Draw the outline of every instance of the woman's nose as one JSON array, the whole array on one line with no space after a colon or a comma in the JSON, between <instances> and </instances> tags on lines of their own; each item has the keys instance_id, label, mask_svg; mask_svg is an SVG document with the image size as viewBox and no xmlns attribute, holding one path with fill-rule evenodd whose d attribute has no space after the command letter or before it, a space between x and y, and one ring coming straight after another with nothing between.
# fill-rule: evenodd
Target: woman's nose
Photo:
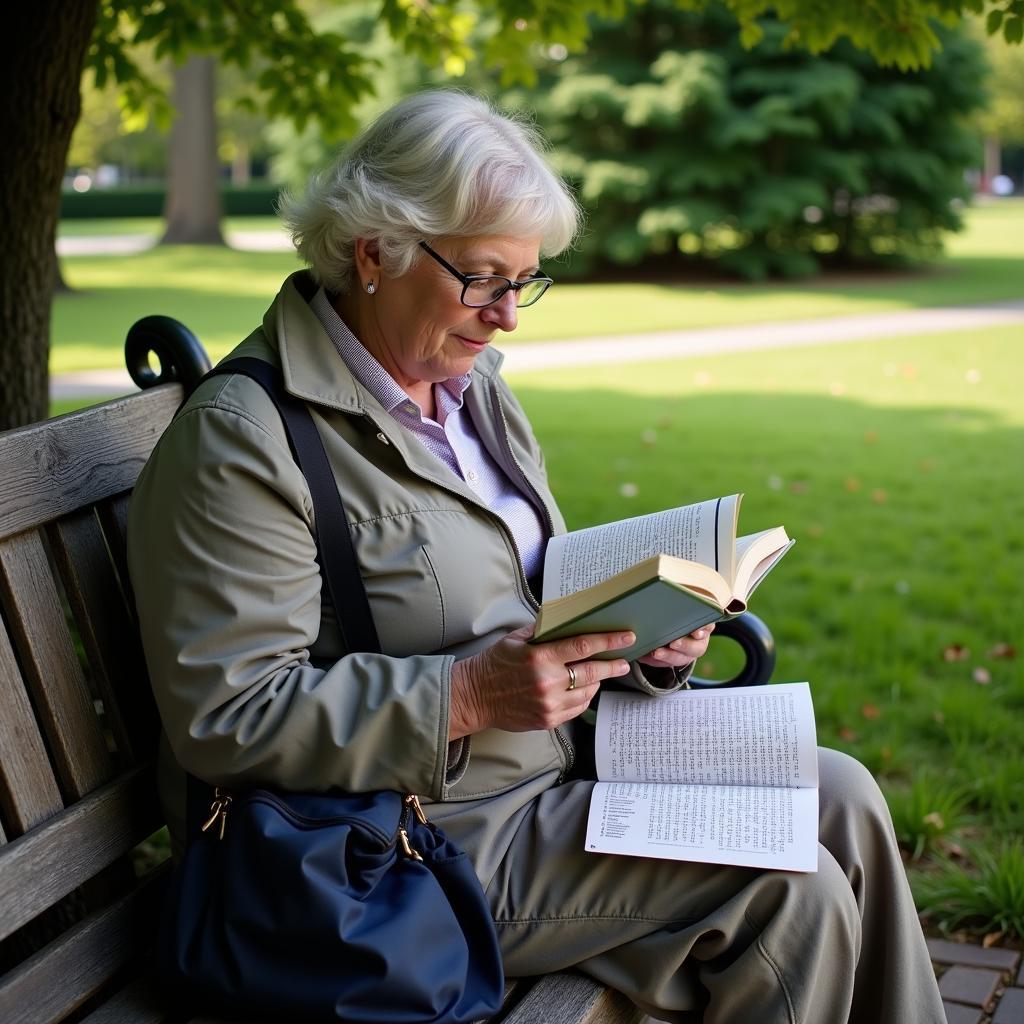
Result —
<instances>
[{"instance_id":1,"label":"woman's nose","mask_svg":"<svg viewBox=\"0 0 1024 1024\"><path fill-rule=\"evenodd\" d=\"M514 331L518 323L518 310L516 304L517 296L515 290L511 289L496 302L482 309L481 314L486 322L495 324L498 328L506 332Z\"/></svg>"}]
</instances>

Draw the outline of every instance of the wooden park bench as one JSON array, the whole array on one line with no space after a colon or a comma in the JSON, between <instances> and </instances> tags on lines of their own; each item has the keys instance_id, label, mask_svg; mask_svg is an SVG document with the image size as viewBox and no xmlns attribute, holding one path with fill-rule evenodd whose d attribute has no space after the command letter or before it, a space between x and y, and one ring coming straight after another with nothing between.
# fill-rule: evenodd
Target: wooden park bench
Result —
<instances>
[{"instance_id":1,"label":"wooden park bench","mask_svg":"<svg viewBox=\"0 0 1024 1024\"><path fill-rule=\"evenodd\" d=\"M168 318L150 317L133 327L126 347L133 376L146 390L86 410L0 434L0 1023L70 1022L92 1024L187 1024L164 1007L147 969L168 863L159 863L148 840L164 826L153 771L159 730L136 623L124 556L128 499L141 467L189 388L208 366L200 345L186 329ZM641 1015L625 998L580 975L569 972L512 982L500 1021L515 1024L546 1022L632 1022ZM775 663L770 634L752 617L729 630L748 654L742 681L766 681ZM160 356L161 372L148 369L149 350Z\"/></svg>"}]
</instances>

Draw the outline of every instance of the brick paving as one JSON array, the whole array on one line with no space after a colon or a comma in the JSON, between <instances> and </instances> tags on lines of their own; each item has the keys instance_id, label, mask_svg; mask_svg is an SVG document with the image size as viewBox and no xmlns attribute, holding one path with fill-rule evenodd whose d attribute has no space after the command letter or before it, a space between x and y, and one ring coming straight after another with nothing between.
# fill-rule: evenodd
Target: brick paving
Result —
<instances>
[{"instance_id":1,"label":"brick paving","mask_svg":"<svg viewBox=\"0 0 1024 1024\"><path fill-rule=\"evenodd\" d=\"M929 938L928 944L933 964L936 970L949 1024L1024 1024L1024 966L1018 949L990 948Z\"/></svg>"}]
</instances>

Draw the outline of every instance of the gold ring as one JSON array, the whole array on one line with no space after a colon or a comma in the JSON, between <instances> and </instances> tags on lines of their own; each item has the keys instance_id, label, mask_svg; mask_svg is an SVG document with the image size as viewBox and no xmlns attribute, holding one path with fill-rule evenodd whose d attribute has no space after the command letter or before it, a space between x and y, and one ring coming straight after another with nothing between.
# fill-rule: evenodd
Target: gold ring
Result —
<instances>
[{"instance_id":1,"label":"gold ring","mask_svg":"<svg viewBox=\"0 0 1024 1024\"><path fill-rule=\"evenodd\" d=\"M572 666L568 665L566 666L569 676L569 683L567 687L568 692L576 688L577 679L575 671Z\"/></svg>"}]
</instances>

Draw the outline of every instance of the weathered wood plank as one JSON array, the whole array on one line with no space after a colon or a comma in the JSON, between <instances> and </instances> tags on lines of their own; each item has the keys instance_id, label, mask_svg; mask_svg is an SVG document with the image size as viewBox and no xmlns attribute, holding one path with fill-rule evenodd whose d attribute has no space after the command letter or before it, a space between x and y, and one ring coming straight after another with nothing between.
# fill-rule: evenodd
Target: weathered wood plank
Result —
<instances>
[{"instance_id":1,"label":"weathered wood plank","mask_svg":"<svg viewBox=\"0 0 1024 1024\"><path fill-rule=\"evenodd\" d=\"M164 872L110 906L90 916L0 979L0 1019L6 1024L39 1024L44 1021L59 1021L108 983L124 965L138 957L151 941L154 916L158 910Z\"/></svg>"},{"instance_id":2,"label":"weathered wood plank","mask_svg":"<svg viewBox=\"0 0 1024 1024\"><path fill-rule=\"evenodd\" d=\"M114 770L85 677L77 657L40 535L34 530L0 541L0 596L33 702L50 746L60 784L70 796L79 797L111 778Z\"/></svg>"},{"instance_id":3,"label":"weathered wood plank","mask_svg":"<svg viewBox=\"0 0 1024 1024\"><path fill-rule=\"evenodd\" d=\"M0 433L0 463L4 468L4 487L0 495L0 539L49 522L76 509L131 489L151 450L184 396L180 385L170 384L37 424Z\"/></svg>"},{"instance_id":4,"label":"weathered wood plank","mask_svg":"<svg viewBox=\"0 0 1024 1024\"><path fill-rule=\"evenodd\" d=\"M0 848L0 940L10 934L129 851L164 824L156 792L155 773L151 763L135 769L58 814L33 830Z\"/></svg>"},{"instance_id":5,"label":"weathered wood plank","mask_svg":"<svg viewBox=\"0 0 1024 1024\"><path fill-rule=\"evenodd\" d=\"M564 972L536 979L507 1015L500 1018L502 1024L638 1024L643 1018L642 1013L624 996L581 974Z\"/></svg>"},{"instance_id":6,"label":"weathered wood plank","mask_svg":"<svg viewBox=\"0 0 1024 1024\"><path fill-rule=\"evenodd\" d=\"M103 531L93 510L85 509L58 520L48 528L51 545L103 706L123 764L135 763L150 756L159 735L157 714L147 683L147 671L139 637L114 570Z\"/></svg>"},{"instance_id":7,"label":"weathered wood plank","mask_svg":"<svg viewBox=\"0 0 1024 1024\"><path fill-rule=\"evenodd\" d=\"M139 978L121 990L82 1020L79 1024L162 1024L168 1017L162 1006L155 983L151 978L145 976Z\"/></svg>"},{"instance_id":8,"label":"weathered wood plank","mask_svg":"<svg viewBox=\"0 0 1024 1024\"><path fill-rule=\"evenodd\" d=\"M5 627L0 621L0 808L12 836L17 836L61 810L63 803L14 655Z\"/></svg>"}]
</instances>

